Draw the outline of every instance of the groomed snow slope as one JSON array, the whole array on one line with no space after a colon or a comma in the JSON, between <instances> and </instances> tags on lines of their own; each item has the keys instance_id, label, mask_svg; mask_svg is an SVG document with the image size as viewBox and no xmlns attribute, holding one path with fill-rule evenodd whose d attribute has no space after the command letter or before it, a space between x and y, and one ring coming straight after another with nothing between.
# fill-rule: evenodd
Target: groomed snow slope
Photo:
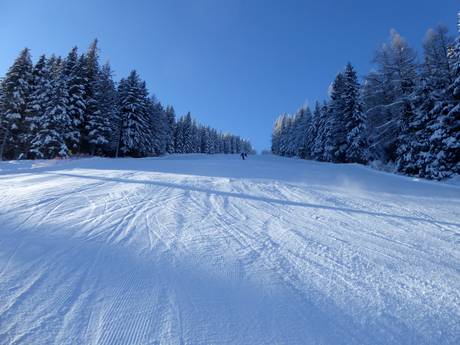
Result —
<instances>
[{"instance_id":1,"label":"groomed snow slope","mask_svg":"<svg viewBox=\"0 0 460 345\"><path fill-rule=\"evenodd\" d=\"M88 159L73 161L0 163L0 344L217 344L460 344L460 187L427 182L379 172L357 165L336 165L267 156L252 157L244 162L236 156L206 156L194 155L147 159Z\"/></svg>"}]
</instances>

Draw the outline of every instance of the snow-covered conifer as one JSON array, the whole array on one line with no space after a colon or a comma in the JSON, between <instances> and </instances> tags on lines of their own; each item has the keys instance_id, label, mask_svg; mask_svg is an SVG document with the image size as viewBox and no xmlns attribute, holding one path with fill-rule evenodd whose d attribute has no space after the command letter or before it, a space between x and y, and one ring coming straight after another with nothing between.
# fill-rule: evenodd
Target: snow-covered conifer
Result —
<instances>
[{"instance_id":1,"label":"snow-covered conifer","mask_svg":"<svg viewBox=\"0 0 460 345\"><path fill-rule=\"evenodd\" d=\"M68 114L68 97L67 87L65 83L65 79L61 72L61 78L52 80L51 93L49 97L49 102L43 115L39 117L38 126L37 130L31 142L31 146L30 153L36 158L43 158L47 159L59 157L64 158L69 156L69 150L65 141L65 134L70 125L71 120Z\"/></svg>"},{"instance_id":2,"label":"snow-covered conifer","mask_svg":"<svg viewBox=\"0 0 460 345\"><path fill-rule=\"evenodd\" d=\"M112 72L109 64L107 62L97 74L93 89L93 98L96 106L91 114L87 119L86 124L87 138L89 145L91 155L96 153L100 154L109 149L109 144L117 128L119 114L117 112L116 101L117 99L115 85L112 78Z\"/></svg>"},{"instance_id":3,"label":"snow-covered conifer","mask_svg":"<svg viewBox=\"0 0 460 345\"><path fill-rule=\"evenodd\" d=\"M63 68L62 72L64 76L68 90L68 115L70 119L70 125L65 134L67 146L73 153L77 153L80 149L81 133L86 109L85 94L85 87L86 79L84 75L85 68L82 64L82 60L78 55L78 50L75 46L69 53L63 63Z\"/></svg>"},{"instance_id":4,"label":"snow-covered conifer","mask_svg":"<svg viewBox=\"0 0 460 345\"><path fill-rule=\"evenodd\" d=\"M151 134L149 121L148 102L148 93L146 87L145 82L141 81L139 76L136 71L132 71L128 77L124 80L120 81L118 101L119 100L119 115L122 120L121 143L120 147L123 154L130 156L143 156L150 152Z\"/></svg>"},{"instance_id":5,"label":"snow-covered conifer","mask_svg":"<svg viewBox=\"0 0 460 345\"><path fill-rule=\"evenodd\" d=\"M28 108L28 102L31 90L31 83L33 67L29 50L26 47L19 55L7 72L3 82L3 93L2 97L3 111L2 121L1 125L4 129L4 136L0 148L0 157L16 158L24 156L27 150L28 145L27 136L28 131L26 119Z\"/></svg>"}]
</instances>

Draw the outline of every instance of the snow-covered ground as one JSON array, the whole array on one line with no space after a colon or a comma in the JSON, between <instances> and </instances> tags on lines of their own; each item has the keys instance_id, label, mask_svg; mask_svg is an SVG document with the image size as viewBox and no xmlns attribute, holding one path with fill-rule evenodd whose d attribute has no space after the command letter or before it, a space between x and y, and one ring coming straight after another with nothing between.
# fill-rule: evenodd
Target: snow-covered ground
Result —
<instances>
[{"instance_id":1,"label":"snow-covered ground","mask_svg":"<svg viewBox=\"0 0 460 345\"><path fill-rule=\"evenodd\" d=\"M209 156L192 155L145 159L85 159L72 161L12 162L0 163L0 344L252 344L460 344L460 186L423 181L380 172L357 165L337 165L268 156L255 156L244 162L236 156Z\"/></svg>"}]
</instances>

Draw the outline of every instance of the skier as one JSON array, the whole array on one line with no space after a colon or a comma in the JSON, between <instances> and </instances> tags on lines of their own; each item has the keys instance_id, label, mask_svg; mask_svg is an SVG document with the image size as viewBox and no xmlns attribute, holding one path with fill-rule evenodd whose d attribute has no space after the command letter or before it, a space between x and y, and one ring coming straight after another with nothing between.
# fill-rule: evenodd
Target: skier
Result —
<instances>
[{"instance_id":1,"label":"skier","mask_svg":"<svg viewBox=\"0 0 460 345\"><path fill-rule=\"evenodd\" d=\"M246 155L243 151L241 154L242 161L243 160L245 160Z\"/></svg>"}]
</instances>

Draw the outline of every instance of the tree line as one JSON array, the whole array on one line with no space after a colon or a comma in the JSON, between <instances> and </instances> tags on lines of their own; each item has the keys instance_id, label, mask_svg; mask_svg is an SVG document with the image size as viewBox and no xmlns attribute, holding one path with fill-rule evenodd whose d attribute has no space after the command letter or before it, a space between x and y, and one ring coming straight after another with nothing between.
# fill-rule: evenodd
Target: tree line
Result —
<instances>
[{"instance_id":1,"label":"tree line","mask_svg":"<svg viewBox=\"0 0 460 345\"><path fill-rule=\"evenodd\" d=\"M306 105L292 115L283 114L276 120L272 135L272 153L284 156L297 156L302 158L330 162L367 164L373 161L394 164L397 171L404 174L432 179L442 179L460 173L460 37L454 38L449 35L446 27L439 26L428 31L423 42L423 61L419 62L416 53L402 36L392 29L389 41L376 51L373 61L374 69L366 75L362 84L358 80L357 72L350 63L335 78L330 88L328 101L316 102L313 111Z\"/></svg>"},{"instance_id":2,"label":"tree line","mask_svg":"<svg viewBox=\"0 0 460 345\"><path fill-rule=\"evenodd\" d=\"M86 53L80 54L77 48L73 48L65 58L53 55L49 57L41 55L34 65L27 47L21 52L0 83L0 159L41 159L62 158L84 154L115 157L122 156L142 157L162 155L168 153L228 153L253 152L250 142L232 134L222 133L208 126L201 125L192 118L190 113L177 119L173 106L163 106L154 96L149 94L146 84L135 70L126 77L115 83L112 70L109 64L100 65L97 39L90 46Z\"/></svg>"}]
</instances>

